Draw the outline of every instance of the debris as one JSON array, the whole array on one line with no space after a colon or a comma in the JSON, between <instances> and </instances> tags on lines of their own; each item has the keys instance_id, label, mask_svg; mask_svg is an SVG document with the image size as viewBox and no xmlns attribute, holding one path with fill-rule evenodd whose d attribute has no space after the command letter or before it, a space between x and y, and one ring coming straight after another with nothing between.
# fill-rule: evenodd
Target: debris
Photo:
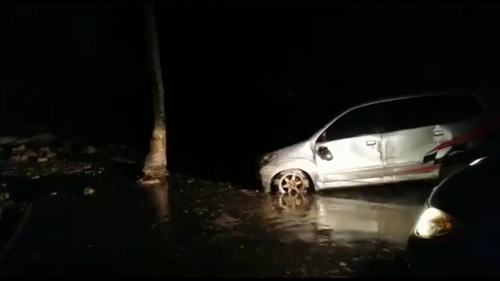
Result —
<instances>
[{"instance_id":1,"label":"debris","mask_svg":"<svg viewBox=\"0 0 500 281\"><path fill-rule=\"evenodd\" d=\"M14 162L20 162L21 160L21 156L19 155L14 155L16 156L12 156L9 160L9 161Z\"/></svg>"},{"instance_id":2,"label":"debris","mask_svg":"<svg viewBox=\"0 0 500 281\"><path fill-rule=\"evenodd\" d=\"M26 138L24 138L9 136L2 136L4 137L0 137L0 145L8 145L12 146L25 144L29 142L30 141Z\"/></svg>"},{"instance_id":3,"label":"debris","mask_svg":"<svg viewBox=\"0 0 500 281\"><path fill-rule=\"evenodd\" d=\"M47 145L52 143L57 140L57 137L54 135L48 134L42 134L36 135L33 137L29 139L29 142L33 144L43 145Z\"/></svg>"},{"instance_id":4,"label":"debris","mask_svg":"<svg viewBox=\"0 0 500 281\"><path fill-rule=\"evenodd\" d=\"M21 154L26 150L26 146L24 145L22 145L16 148L13 148L12 151L13 154Z\"/></svg>"},{"instance_id":5,"label":"debris","mask_svg":"<svg viewBox=\"0 0 500 281\"><path fill-rule=\"evenodd\" d=\"M96 152L96 148L93 147L93 146L89 146L82 152L88 154L92 154Z\"/></svg>"},{"instance_id":6,"label":"debris","mask_svg":"<svg viewBox=\"0 0 500 281\"><path fill-rule=\"evenodd\" d=\"M84 189L84 194L87 195L91 195L95 194L95 190L89 187L88 187Z\"/></svg>"},{"instance_id":7,"label":"debris","mask_svg":"<svg viewBox=\"0 0 500 281\"><path fill-rule=\"evenodd\" d=\"M47 147L44 147L40 148L39 156L41 157L45 157L50 151L51 150Z\"/></svg>"},{"instance_id":8,"label":"debris","mask_svg":"<svg viewBox=\"0 0 500 281\"><path fill-rule=\"evenodd\" d=\"M223 214L215 220L215 224L219 226L231 228L238 224L239 220L225 213L221 213Z\"/></svg>"},{"instance_id":9,"label":"debris","mask_svg":"<svg viewBox=\"0 0 500 281\"><path fill-rule=\"evenodd\" d=\"M48 159L44 157L40 157L42 158L38 158L38 162L40 163L49 161L48 160Z\"/></svg>"},{"instance_id":10,"label":"debris","mask_svg":"<svg viewBox=\"0 0 500 281\"><path fill-rule=\"evenodd\" d=\"M27 150L23 155L29 158L37 158L38 156L38 154L32 150Z\"/></svg>"},{"instance_id":11,"label":"debris","mask_svg":"<svg viewBox=\"0 0 500 281\"><path fill-rule=\"evenodd\" d=\"M11 195L7 192L0 192L0 200L7 200L10 196Z\"/></svg>"},{"instance_id":12,"label":"debris","mask_svg":"<svg viewBox=\"0 0 500 281\"><path fill-rule=\"evenodd\" d=\"M146 180L141 180L139 183L143 185L157 185L161 184L161 181L158 179L150 179Z\"/></svg>"}]
</instances>

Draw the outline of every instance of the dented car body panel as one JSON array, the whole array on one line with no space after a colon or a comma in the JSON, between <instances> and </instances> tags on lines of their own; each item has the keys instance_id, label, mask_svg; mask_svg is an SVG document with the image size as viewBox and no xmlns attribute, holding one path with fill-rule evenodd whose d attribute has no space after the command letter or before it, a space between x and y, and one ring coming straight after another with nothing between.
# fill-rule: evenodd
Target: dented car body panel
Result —
<instances>
[{"instance_id":1,"label":"dented car body panel","mask_svg":"<svg viewBox=\"0 0 500 281\"><path fill-rule=\"evenodd\" d=\"M483 144L478 140L485 134L485 105L472 93L436 93L380 100L355 106L341 113L306 141L281 149L266 155L261 165L260 174L262 185L268 189L275 183L277 175L284 171L299 170L308 175L316 190L382 184L410 180L437 179L443 159L452 153L461 152L466 149L480 148Z\"/></svg>"}]
</instances>

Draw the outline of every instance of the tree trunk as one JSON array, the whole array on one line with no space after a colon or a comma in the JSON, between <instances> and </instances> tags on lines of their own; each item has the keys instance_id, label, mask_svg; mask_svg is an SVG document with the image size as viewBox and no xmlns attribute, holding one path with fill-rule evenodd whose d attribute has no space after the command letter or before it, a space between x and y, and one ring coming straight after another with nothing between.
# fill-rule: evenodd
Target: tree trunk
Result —
<instances>
[{"instance_id":1,"label":"tree trunk","mask_svg":"<svg viewBox=\"0 0 500 281\"><path fill-rule=\"evenodd\" d=\"M145 15L147 23L147 30L152 61L153 70L155 79L153 89L154 126L150 146L150 150L145 161L143 171L143 181L164 181L167 174L167 136L165 116L165 98L161 71L159 47L158 37L153 3L146 3L145 8Z\"/></svg>"}]
</instances>

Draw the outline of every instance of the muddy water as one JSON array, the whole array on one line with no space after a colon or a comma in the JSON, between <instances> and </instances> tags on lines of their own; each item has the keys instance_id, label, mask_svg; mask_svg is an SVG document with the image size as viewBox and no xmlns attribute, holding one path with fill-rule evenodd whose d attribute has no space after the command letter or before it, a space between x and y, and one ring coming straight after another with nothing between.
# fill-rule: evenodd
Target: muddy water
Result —
<instances>
[{"instance_id":1,"label":"muddy water","mask_svg":"<svg viewBox=\"0 0 500 281\"><path fill-rule=\"evenodd\" d=\"M311 243L328 243L352 245L374 240L383 240L400 246L405 243L409 232L421 207L413 206L400 206L376 204L364 201L344 199L317 195L301 198L298 203L304 206L288 206L280 213L272 212L264 214L264 223L269 224L271 229L279 231L288 239L299 239ZM290 200L286 198L275 198L276 202Z\"/></svg>"},{"instance_id":2,"label":"muddy water","mask_svg":"<svg viewBox=\"0 0 500 281\"><path fill-rule=\"evenodd\" d=\"M301 196L267 196L258 192L240 189L229 184L209 182L181 176L172 176L168 188L162 186L143 189L135 186L120 172L112 176L95 178L55 178L39 181L32 180L7 183L14 197L33 202L33 212L29 222L17 240L6 265L8 269L24 267L33 275L75 276L68 268L93 268L99 271L84 270L87 275L96 276L227 277L342 277L363 276L388 277L405 276L404 251L406 238L422 203L420 199L411 204L401 204L400 197L418 197L401 192L384 200L378 195L375 201L369 196L350 195L346 192L336 194ZM85 196L82 189L91 185L96 191L93 195Z\"/></svg>"},{"instance_id":3,"label":"muddy water","mask_svg":"<svg viewBox=\"0 0 500 281\"><path fill-rule=\"evenodd\" d=\"M200 252L211 253L203 266L198 265L191 272L199 271L211 276L234 277L240 276L255 277L286 277L399 276L404 274L403 255L407 237L420 210L429 188L420 188L410 196L404 192L390 195L386 194L387 199L384 204L380 195L375 196L377 200L370 200L371 195L362 197L355 195L351 200L348 191L344 191L339 198L335 193L304 196L269 196L256 192L241 190L220 183L215 189L213 183L207 182L188 183L178 179L172 181L170 190L172 223L178 229L190 229L188 233L183 234L184 238L189 236L205 250L197 250L192 253L197 259ZM401 196L414 198L401 205ZM186 254L185 259L193 259L192 255Z\"/></svg>"}]
</instances>

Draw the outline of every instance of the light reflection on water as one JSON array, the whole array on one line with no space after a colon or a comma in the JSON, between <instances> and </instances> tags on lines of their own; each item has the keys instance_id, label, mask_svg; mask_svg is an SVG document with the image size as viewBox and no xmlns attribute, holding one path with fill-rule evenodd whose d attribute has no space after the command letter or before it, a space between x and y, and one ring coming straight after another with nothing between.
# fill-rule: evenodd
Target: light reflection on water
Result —
<instances>
[{"instance_id":1,"label":"light reflection on water","mask_svg":"<svg viewBox=\"0 0 500 281\"><path fill-rule=\"evenodd\" d=\"M379 189L339 191L331 194L323 194L269 195L247 190L237 189L228 185L219 185L215 189L213 183L208 182L189 187L190 182L175 182L161 194L173 192L172 196L167 195L161 200L152 200L157 207L157 214L160 218L172 213L172 219L180 224L176 227L192 229L185 234L193 235L212 231L214 235L228 237L236 236L270 242L274 241L289 242L297 241L320 245L371 245L383 242L398 245L404 245L411 229L422 207L423 200L427 195L429 190L418 187L410 190L404 185L400 192L386 191ZM170 201L172 206L165 207ZM157 191L152 197L158 197Z\"/></svg>"},{"instance_id":2,"label":"light reflection on water","mask_svg":"<svg viewBox=\"0 0 500 281\"><path fill-rule=\"evenodd\" d=\"M268 225L269 229L279 233L283 240L300 240L311 243L327 243L344 244L379 241L380 240L397 244L404 244L412 227L421 206L410 206L373 203L367 201L350 199L343 199L330 196L314 195L282 195L274 197L269 197L268 202L273 208L263 208L267 211L262 213L264 223Z\"/></svg>"}]
</instances>

